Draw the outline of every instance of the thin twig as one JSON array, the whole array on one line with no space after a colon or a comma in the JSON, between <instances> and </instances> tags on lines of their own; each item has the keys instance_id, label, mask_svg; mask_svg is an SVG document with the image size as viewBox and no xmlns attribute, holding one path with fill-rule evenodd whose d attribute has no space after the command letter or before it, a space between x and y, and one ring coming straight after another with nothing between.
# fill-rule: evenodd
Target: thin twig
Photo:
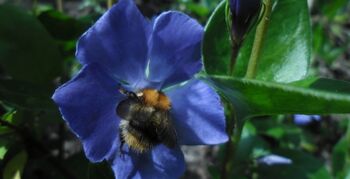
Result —
<instances>
[{"instance_id":1,"label":"thin twig","mask_svg":"<svg viewBox=\"0 0 350 179\"><path fill-rule=\"evenodd\" d=\"M57 9L59 12L63 12L63 0L56 0L56 3Z\"/></svg>"},{"instance_id":2,"label":"thin twig","mask_svg":"<svg viewBox=\"0 0 350 179\"><path fill-rule=\"evenodd\" d=\"M107 0L107 8L110 9L111 8L113 4L113 0Z\"/></svg>"}]
</instances>

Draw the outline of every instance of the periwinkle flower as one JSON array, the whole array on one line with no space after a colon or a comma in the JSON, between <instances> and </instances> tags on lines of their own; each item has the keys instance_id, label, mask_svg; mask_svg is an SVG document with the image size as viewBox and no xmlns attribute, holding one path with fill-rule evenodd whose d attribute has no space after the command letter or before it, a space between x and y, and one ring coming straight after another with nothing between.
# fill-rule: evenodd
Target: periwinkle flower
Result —
<instances>
[{"instance_id":1,"label":"periwinkle flower","mask_svg":"<svg viewBox=\"0 0 350 179\"><path fill-rule=\"evenodd\" d=\"M230 9L232 30L231 32L232 38L234 43L237 43L239 46L243 40L256 21L259 15L261 10L262 4L261 0L229 0L229 5Z\"/></svg>"},{"instance_id":2,"label":"periwinkle flower","mask_svg":"<svg viewBox=\"0 0 350 179\"><path fill-rule=\"evenodd\" d=\"M203 35L203 29L201 25L186 15L178 12L171 11L160 14L154 21L150 22L145 19L131 0L120 0L118 4L114 6L101 17L78 41L76 57L83 66L79 73L71 80L57 89L53 97L61 112L63 117L71 129L82 142L84 151L88 159L92 162L108 161L112 166L116 178L179 178L185 170L184 157L178 145L186 145L219 144L227 141L228 137L225 131L225 124L224 111L218 95L213 89L203 82L192 77L202 69L201 52L201 42ZM136 151L127 144L121 145L125 138L121 135L120 124L126 121L117 114L117 108L121 106L121 102L130 98L125 94L125 90L138 99L139 91L150 90L159 96L153 105L148 106L147 110L152 111L156 110L157 106L167 106L172 125L176 132L176 145L172 147L164 144L163 139L154 135L161 131L146 131L157 141L149 150L141 151ZM146 96L140 96L140 103L146 101ZM137 125L143 121L136 121L135 125L143 130L142 126ZM137 116L145 120L146 116ZM161 102L161 97L167 100Z\"/></svg>"},{"instance_id":3,"label":"periwinkle flower","mask_svg":"<svg viewBox=\"0 0 350 179\"><path fill-rule=\"evenodd\" d=\"M291 159L281 156L273 154L269 154L271 155L267 155L262 157L257 160L258 164L271 166L276 165L289 165L293 163Z\"/></svg>"},{"instance_id":4,"label":"periwinkle flower","mask_svg":"<svg viewBox=\"0 0 350 179\"><path fill-rule=\"evenodd\" d=\"M294 115L294 123L300 126L305 126L310 124L314 122L320 121L321 120L321 116L317 115L309 115L298 114Z\"/></svg>"}]
</instances>

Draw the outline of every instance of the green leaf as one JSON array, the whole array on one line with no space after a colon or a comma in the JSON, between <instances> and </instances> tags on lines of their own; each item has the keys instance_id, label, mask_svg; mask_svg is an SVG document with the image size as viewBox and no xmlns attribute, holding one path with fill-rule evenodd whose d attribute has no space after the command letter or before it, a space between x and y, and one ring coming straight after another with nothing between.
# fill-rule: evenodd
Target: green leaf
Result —
<instances>
[{"instance_id":1,"label":"green leaf","mask_svg":"<svg viewBox=\"0 0 350 179\"><path fill-rule=\"evenodd\" d=\"M276 0L273 10L268 31L263 47L258 66L257 79L269 81L284 82L290 82L302 79L307 73L311 52L311 29L308 9L306 0ZM229 34L226 27L225 20L225 4L221 3L211 17L206 26L203 47L203 57L206 70L208 74L224 75L228 74L228 66L230 59L230 49ZM243 77L246 71L248 62L250 55L255 33L253 29L249 34L243 45L235 67L234 75L237 77Z\"/></svg>"},{"instance_id":2,"label":"green leaf","mask_svg":"<svg viewBox=\"0 0 350 179\"><path fill-rule=\"evenodd\" d=\"M4 179L19 179L21 178L21 174L27 161L27 154L24 150L13 157L6 165L4 169L3 176Z\"/></svg>"},{"instance_id":3,"label":"green leaf","mask_svg":"<svg viewBox=\"0 0 350 179\"><path fill-rule=\"evenodd\" d=\"M330 89L324 89L308 88L305 86L311 86L316 83L305 84L301 87L284 84L254 80L240 79L230 77L216 76L209 82L212 83L235 105L237 113L241 113L239 119L249 116L281 114L293 114L297 113L302 114L319 114L342 113L350 113L350 95L347 93L342 93L336 90L330 91ZM350 83L340 82L342 84L334 86L345 86L344 88L350 87ZM336 80L331 82L336 84Z\"/></svg>"},{"instance_id":4,"label":"green leaf","mask_svg":"<svg viewBox=\"0 0 350 179\"><path fill-rule=\"evenodd\" d=\"M337 13L339 11L343 9L342 7L346 7L349 2L348 0L335 0L334 2L330 3L321 3L325 5L324 6L320 8L323 8L323 13L327 16L329 17L327 18L333 19Z\"/></svg>"},{"instance_id":5,"label":"green leaf","mask_svg":"<svg viewBox=\"0 0 350 179\"><path fill-rule=\"evenodd\" d=\"M259 151L263 151L263 153L267 152L270 150L267 142L263 140L260 136L250 136L241 139L238 144L238 147L235 156L235 160L237 160L238 161L234 162L235 164L240 165L242 162L253 159L257 157L259 157L257 153L258 150L260 154L261 152Z\"/></svg>"},{"instance_id":6,"label":"green leaf","mask_svg":"<svg viewBox=\"0 0 350 179\"><path fill-rule=\"evenodd\" d=\"M202 51L203 55L203 59L206 72L210 74L214 74L227 75L229 70L230 59L231 53L231 47L229 38L229 34L227 28L225 20L225 8L226 4L223 0L217 7L209 19L205 27L205 32L203 42L203 47Z\"/></svg>"},{"instance_id":7,"label":"green leaf","mask_svg":"<svg viewBox=\"0 0 350 179\"><path fill-rule=\"evenodd\" d=\"M107 162L104 162L96 164L90 163L87 159L83 152L76 154L67 159L66 162L68 168L75 168L74 172L75 176L81 176L82 178L95 179L109 179L113 178L113 173L110 166ZM81 166L77 168L76 167L76 166Z\"/></svg>"},{"instance_id":8,"label":"green leaf","mask_svg":"<svg viewBox=\"0 0 350 179\"><path fill-rule=\"evenodd\" d=\"M0 5L0 69L2 70L13 79L29 82L36 84L52 84L54 79L62 72L62 61L60 52L55 42L46 30L35 17L16 7L8 5Z\"/></svg>"},{"instance_id":9,"label":"green leaf","mask_svg":"<svg viewBox=\"0 0 350 179\"><path fill-rule=\"evenodd\" d=\"M60 12L55 10L50 10L43 12L37 17L40 21L50 33L54 38L61 40L71 40L76 39L91 25L89 21L75 19Z\"/></svg>"},{"instance_id":10,"label":"green leaf","mask_svg":"<svg viewBox=\"0 0 350 179\"><path fill-rule=\"evenodd\" d=\"M13 106L26 109L40 109L51 110L56 109L55 105L54 105L52 100L50 98L52 91L46 89L41 86L26 82L13 80L1 80L0 78L0 99L5 102L10 104Z\"/></svg>"},{"instance_id":11,"label":"green leaf","mask_svg":"<svg viewBox=\"0 0 350 179\"><path fill-rule=\"evenodd\" d=\"M332 171L334 176L338 179L346 178L347 174L348 176L348 171L350 171L350 120L348 123L348 128L346 133L344 137L341 138L339 142L335 145L332 151Z\"/></svg>"},{"instance_id":12,"label":"green leaf","mask_svg":"<svg viewBox=\"0 0 350 179\"><path fill-rule=\"evenodd\" d=\"M251 167L251 165L252 161L256 159L259 155L269 153L269 147L267 142L263 140L260 136L249 136L241 139L237 145L237 149L234 155L234 160L232 161L233 165L232 169L230 172L230 178L245 178L246 173L247 169Z\"/></svg>"},{"instance_id":13,"label":"green leaf","mask_svg":"<svg viewBox=\"0 0 350 179\"><path fill-rule=\"evenodd\" d=\"M292 160L292 164L288 165L279 165L269 166L259 165L257 169L257 174L259 179L283 178L284 179L296 179L294 178L303 179L330 179L331 177L323 163L317 159L310 155L299 151L293 150L285 150L277 150L272 153L288 158Z\"/></svg>"},{"instance_id":14,"label":"green leaf","mask_svg":"<svg viewBox=\"0 0 350 179\"><path fill-rule=\"evenodd\" d=\"M350 94L350 83L346 81L341 80L337 80L324 78L312 77L308 77L308 78L298 81L289 84L291 85L299 87L304 87L308 88L315 89L332 92L336 93L349 94Z\"/></svg>"},{"instance_id":15,"label":"green leaf","mask_svg":"<svg viewBox=\"0 0 350 179\"><path fill-rule=\"evenodd\" d=\"M4 140L0 140L0 161L4 159L4 157L8 150L7 146L7 142Z\"/></svg>"},{"instance_id":16,"label":"green leaf","mask_svg":"<svg viewBox=\"0 0 350 179\"><path fill-rule=\"evenodd\" d=\"M6 112L4 115L0 116L1 119L7 122L12 123L13 121L13 117L16 112L17 111L9 111L10 112ZM11 128L10 130L7 126L0 125L0 135L5 135L3 134L9 133L11 132ZM1 145L4 146L7 144L3 142L5 141L0 140L0 147Z\"/></svg>"},{"instance_id":17,"label":"green leaf","mask_svg":"<svg viewBox=\"0 0 350 179\"><path fill-rule=\"evenodd\" d=\"M260 120L261 119L251 120L251 121L256 127L257 132L259 135L263 135L271 137L282 142L287 142L288 137L297 136L299 139L302 134L302 130L293 124L286 123L282 123L284 122L275 118L277 117L266 117L266 119Z\"/></svg>"}]
</instances>

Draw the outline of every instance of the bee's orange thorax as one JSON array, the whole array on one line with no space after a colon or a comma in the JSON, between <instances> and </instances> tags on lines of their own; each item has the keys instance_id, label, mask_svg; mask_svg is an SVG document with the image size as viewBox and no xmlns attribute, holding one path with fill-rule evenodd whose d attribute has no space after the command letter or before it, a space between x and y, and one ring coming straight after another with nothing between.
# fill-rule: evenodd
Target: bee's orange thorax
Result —
<instances>
[{"instance_id":1,"label":"bee's orange thorax","mask_svg":"<svg viewBox=\"0 0 350 179\"><path fill-rule=\"evenodd\" d=\"M159 91L154 89L144 89L140 92L142 92L142 96L144 101L146 105L153 106L160 109L165 110L169 110L171 107L171 103L169 99L166 95Z\"/></svg>"}]
</instances>

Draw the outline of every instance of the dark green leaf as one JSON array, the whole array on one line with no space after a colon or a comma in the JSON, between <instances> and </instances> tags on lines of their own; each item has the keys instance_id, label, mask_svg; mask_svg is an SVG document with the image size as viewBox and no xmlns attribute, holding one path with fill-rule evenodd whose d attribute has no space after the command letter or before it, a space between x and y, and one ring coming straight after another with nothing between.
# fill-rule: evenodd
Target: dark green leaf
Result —
<instances>
[{"instance_id":1,"label":"dark green leaf","mask_svg":"<svg viewBox=\"0 0 350 179\"><path fill-rule=\"evenodd\" d=\"M323 89L315 89L303 87L290 86L290 85L254 80L239 79L227 77L217 77L212 78L213 82L222 93L229 98L234 105L238 107L237 112L244 116L246 116L280 114L292 114L296 113L303 114L318 114L341 113L350 113L350 95L341 93L337 91L331 91ZM340 86L344 85L346 89L350 84L342 81Z\"/></svg>"},{"instance_id":2,"label":"dark green leaf","mask_svg":"<svg viewBox=\"0 0 350 179\"><path fill-rule=\"evenodd\" d=\"M334 176L338 179L346 178L350 169L350 120L348 123L348 127L347 131L345 135L334 147L332 153L332 171Z\"/></svg>"},{"instance_id":3,"label":"dark green leaf","mask_svg":"<svg viewBox=\"0 0 350 179\"><path fill-rule=\"evenodd\" d=\"M7 142L4 140L0 140L0 161L4 159L5 154L6 154L8 149L7 146Z\"/></svg>"},{"instance_id":4,"label":"dark green leaf","mask_svg":"<svg viewBox=\"0 0 350 179\"><path fill-rule=\"evenodd\" d=\"M27 153L24 151L22 151L12 158L6 165L4 169L3 176L4 179L19 179L21 178L21 174L25 165L27 161Z\"/></svg>"},{"instance_id":5,"label":"dark green leaf","mask_svg":"<svg viewBox=\"0 0 350 179\"><path fill-rule=\"evenodd\" d=\"M55 10L50 10L45 12L44 12L39 15L38 18L40 21L50 33L54 38L61 40L69 40L76 39L91 25L90 22L86 21L87 20L82 21L82 20L75 19L60 12Z\"/></svg>"},{"instance_id":6,"label":"dark green leaf","mask_svg":"<svg viewBox=\"0 0 350 179\"><path fill-rule=\"evenodd\" d=\"M80 167L75 169L74 172L76 176L80 176L84 178L95 179L110 179L114 177L110 165L106 162L104 162L96 164L91 163L87 160L85 155L83 153L79 153L69 158L66 162L68 167L71 168L75 168L76 166L80 166Z\"/></svg>"},{"instance_id":7,"label":"dark green leaf","mask_svg":"<svg viewBox=\"0 0 350 179\"><path fill-rule=\"evenodd\" d=\"M7 122L11 123L13 122L13 118L15 117L13 117L16 112L17 111L10 111L4 114L5 115L0 116L1 120L3 120ZM0 125L0 135L3 135L11 132L11 128L10 130L7 126L4 126ZM6 145L3 143L4 142L0 140L0 144Z\"/></svg>"},{"instance_id":8,"label":"dark green leaf","mask_svg":"<svg viewBox=\"0 0 350 179\"><path fill-rule=\"evenodd\" d=\"M309 77L309 78L291 83L291 85L300 87L304 87L308 88L315 89L332 92L335 93L350 94L350 83L346 81L330 79L325 78Z\"/></svg>"},{"instance_id":9,"label":"dark green leaf","mask_svg":"<svg viewBox=\"0 0 350 179\"><path fill-rule=\"evenodd\" d=\"M259 136L249 136L241 139L238 144L233 163L232 171L230 171L231 175L230 174L231 178L246 178L241 176L243 176L247 175L246 172L248 168L251 168L251 164L253 160L254 160L261 155L263 155L267 153L269 153L269 148L268 143L267 143Z\"/></svg>"},{"instance_id":10,"label":"dark green leaf","mask_svg":"<svg viewBox=\"0 0 350 179\"><path fill-rule=\"evenodd\" d=\"M52 91L49 91L41 86L31 84L31 83L24 82L12 80L0 80L0 98L1 100L10 104L13 106L18 107L32 109L51 109L49 110L55 109L53 102L50 98Z\"/></svg>"},{"instance_id":11,"label":"dark green leaf","mask_svg":"<svg viewBox=\"0 0 350 179\"><path fill-rule=\"evenodd\" d=\"M303 179L330 179L331 177L322 162L318 160L312 156L302 152L293 150L277 150L273 153L287 158L292 159L292 164L288 165L282 165L266 166L260 165L257 169L258 178L261 179L284 178L282 179L296 179L294 178Z\"/></svg>"},{"instance_id":12,"label":"dark green leaf","mask_svg":"<svg viewBox=\"0 0 350 179\"><path fill-rule=\"evenodd\" d=\"M259 157L260 156L256 153L258 148L261 151L269 151L269 147L267 143L260 137L258 136L249 136L241 139L238 144L238 148L236 152L236 156L235 160L237 160L238 161L234 163L236 163L240 166L241 162L247 161L257 157Z\"/></svg>"},{"instance_id":13,"label":"dark green leaf","mask_svg":"<svg viewBox=\"0 0 350 179\"><path fill-rule=\"evenodd\" d=\"M348 0L335 0L331 3L330 2L326 3L322 3L324 4L324 7L323 7L325 15L327 15L330 19L334 18L334 17L337 13L338 11L342 9L342 7L346 7L349 2Z\"/></svg>"},{"instance_id":14,"label":"dark green leaf","mask_svg":"<svg viewBox=\"0 0 350 179\"><path fill-rule=\"evenodd\" d=\"M209 19L205 28L205 33L203 43L203 57L205 69L209 74L220 74L227 75L229 70L230 59L231 53L231 47L229 38L229 34L227 28L225 20L225 5L227 4L223 0L217 7Z\"/></svg>"},{"instance_id":15,"label":"dark green leaf","mask_svg":"<svg viewBox=\"0 0 350 179\"><path fill-rule=\"evenodd\" d=\"M15 79L30 82L36 84L52 84L55 77L57 77L62 71L61 55L54 41L49 34L36 18L22 10L16 7L7 5L0 5L0 69L4 71L4 73Z\"/></svg>"}]
</instances>

